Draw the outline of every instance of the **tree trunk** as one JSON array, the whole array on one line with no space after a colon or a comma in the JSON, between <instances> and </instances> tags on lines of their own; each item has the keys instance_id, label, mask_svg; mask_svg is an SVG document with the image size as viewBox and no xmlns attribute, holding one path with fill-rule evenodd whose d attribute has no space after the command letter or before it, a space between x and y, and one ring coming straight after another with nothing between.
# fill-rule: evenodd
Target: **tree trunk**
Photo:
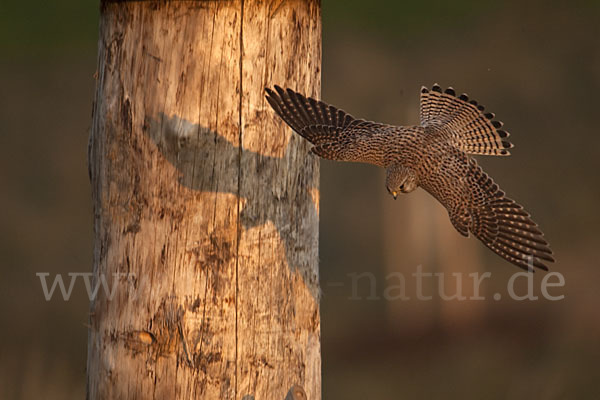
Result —
<instances>
[{"instance_id":1,"label":"tree trunk","mask_svg":"<svg viewBox=\"0 0 600 400\"><path fill-rule=\"evenodd\" d=\"M309 399L320 399L320 327L318 273L318 160L308 153L308 145L275 117L264 98L263 88L277 83L317 97L320 91L321 33L320 0L264 2L236 0L230 1L102 2L96 94L90 143L90 172L93 192L95 237L94 276L99 289L91 305L87 374L87 397L91 399L150 398L267 399L301 398L302 387Z\"/></svg>"}]
</instances>

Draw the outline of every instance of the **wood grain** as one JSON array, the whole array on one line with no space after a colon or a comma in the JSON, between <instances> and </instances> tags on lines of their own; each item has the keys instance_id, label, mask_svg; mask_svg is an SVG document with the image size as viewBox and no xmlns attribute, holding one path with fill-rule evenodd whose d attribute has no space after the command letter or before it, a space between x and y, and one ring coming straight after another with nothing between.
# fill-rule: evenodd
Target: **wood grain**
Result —
<instances>
[{"instance_id":1,"label":"wood grain","mask_svg":"<svg viewBox=\"0 0 600 400\"><path fill-rule=\"evenodd\" d=\"M112 297L101 289L91 305L88 351L88 399L156 398L161 399L282 399L298 384L309 399L320 399L320 329L318 271L318 160L308 152L308 146L273 115L264 99L263 88L278 83L318 97L320 90L321 26L320 1L230 1L102 2L101 11L97 85L90 142L90 172L94 205L94 273L97 283L104 277L114 291Z\"/></svg>"}]
</instances>

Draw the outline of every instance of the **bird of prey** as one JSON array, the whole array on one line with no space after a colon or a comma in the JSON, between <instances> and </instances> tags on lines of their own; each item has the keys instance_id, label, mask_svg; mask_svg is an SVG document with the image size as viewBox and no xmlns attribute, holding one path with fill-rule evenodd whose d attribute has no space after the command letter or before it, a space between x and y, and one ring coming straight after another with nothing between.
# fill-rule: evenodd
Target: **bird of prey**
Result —
<instances>
[{"instance_id":1,"label":"bird of prey","mask_svg":"<svg viewBox=\"0 0 600 400\"><path fill-rule=\"evenodd\" d=\"M505 139L510 135L501 128L503 124L495 119L495 114L484 112L484 107L464 94L459 95L450 87L444 90L436 83L431 89L421 88L420 126L397 126L357 119L340 109L291 90L275 86L273 90L266 88L266 99L275 111L293 130L313 144L312 151L319 156L330 160L368 163L386 168L386 189L395 199L399 193L408 193L420 186L432 195L447 209L451 223L461 235L468 236L470 232L497 254L520 268L531 271L537 268L548 270L546 263L554 261L550 247L537 225L525 210L502 191L470 155L486 155L507 156L512 145Z\"/></svg>"}]
</instances>

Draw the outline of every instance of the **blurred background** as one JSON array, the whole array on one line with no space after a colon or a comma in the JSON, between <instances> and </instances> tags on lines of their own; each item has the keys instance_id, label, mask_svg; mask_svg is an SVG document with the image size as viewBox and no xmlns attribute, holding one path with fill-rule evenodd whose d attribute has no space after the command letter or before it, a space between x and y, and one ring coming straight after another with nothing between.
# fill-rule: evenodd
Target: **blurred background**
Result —
<instances>
[{"instance_id":1,"label":"blurred background","mask_svg":"<svg viewBox=\"0 0 600 400\"><path fill-rule=\"evenodd\" d=\"M600 3L596 1L395 1L323 1L323 99L359 117L397 124L417 124L419 88L435 82L469 94L504 122L516 147L509 158L478 158L481 164L509 195L525 205L543 229L554 250L558 262L550 267L564 277L566 286L549 289L550 295L565 295L561 301L544 300L540 288L546 274L538 271L532 279L537 301L518 301L507 297L507 284L518 270L477 243L454 232L444 209L421 190L393 201L384 188L384 172L370 166L321 162L321 253L323 399L591 399L600 398L600 259L596 252L600 243L600 185L600 134L596 120L600 106ZM76 287L69 303L57 297L46 303L36 272L62 273L91 271L92 229L90 190L87 174L86 150L96 67L98 2L36 0L27 2L5 1L0 6L0 181L2 189L0 204L0 398L68 399L84 397L88 301L84 287ZM492 273L481 285L479 301L443 301L438 294L439 279L426 279L423 290L432 300L416 300L413 275L421 265L423 272L445 273L442 284L448 296L457 293L457 279L462 279L462 295L473 296L471 273ZM406 278L406 300L398 299L398 272ZM515 291L524 294L528 284L519 278Z\"/></svg>"}]
</instances>

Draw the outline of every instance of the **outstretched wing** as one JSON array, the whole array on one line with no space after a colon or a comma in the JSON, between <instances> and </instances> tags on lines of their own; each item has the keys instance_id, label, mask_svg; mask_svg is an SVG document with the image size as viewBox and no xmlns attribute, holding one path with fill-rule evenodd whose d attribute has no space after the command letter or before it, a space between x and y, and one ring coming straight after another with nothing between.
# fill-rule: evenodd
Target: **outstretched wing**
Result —
<instances>
[{"instance_id":1,"label":"outstretched wing","mask_svg":"<svg viewBox=\"0 0 600 400\"><path fill-rule=\"evenodd\" d=\"M462 175L466 178L456 180L455 184L442 186L433 184L423 186L447 208L451 220L456 229L466 237L470 231L489 248L497 254L514 264L524 269L533 271L533 266L547 271L545 263L554 261L550 247L543 234L527 212L519 204L507 197L494 181L484 172L474 159L467 156L457 158L460 165L455 169L461 171L454 176Z\"/></svg>"},{"instance_id":2,"label":"outstretched wing","mask_svg":"<svg viewBox=\"0 0 600 400\"><path fill-rule=\"evenodd\" d=\"M394 128L393 126L357 119L342 110L312 98L308 98L290 89L285 90L275 85L275 91L265 87L267 100L278 115L295 131L314 145L311 151L324 158L339 161L349 161L369 163L382 166L384 161L385 137L388 132Z\"/></svg>"},{"instance_id":3,"label":"outstretched wing","mask_svg":"<svg viewBox=\"0 0 600 400\"><path fill-rule=\"evenodd\" d=\"M500 129L504 124L494 119L495 115L491 113L484 113L484 107L474 100L470 100L466 94L457 96L453 88L449 87L443 92L439 85L435 84L430 91L426 86L421 88L420 117L422 126L436 132L440 132L449 136L453 145L464 152L472 154L510 156L508 149L514 146L505 139L509 136L508 132Z\"/></svg>"}]
</instances>

